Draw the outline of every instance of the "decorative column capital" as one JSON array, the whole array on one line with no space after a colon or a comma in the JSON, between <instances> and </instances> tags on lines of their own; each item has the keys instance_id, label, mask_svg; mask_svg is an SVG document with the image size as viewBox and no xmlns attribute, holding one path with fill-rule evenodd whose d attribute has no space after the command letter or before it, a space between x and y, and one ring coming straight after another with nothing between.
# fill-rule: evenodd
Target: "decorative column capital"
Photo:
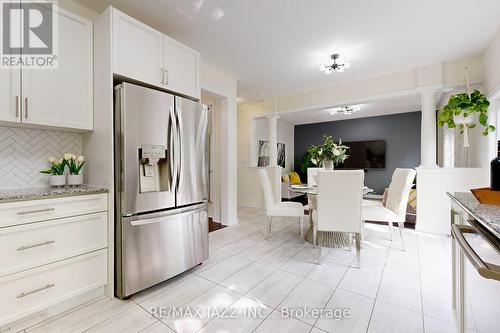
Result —
<instances>
[{"instance_id":1,"label":"decorative column capital","mask_svg":"<svg viewBox=\"0 0 500 333\"><path fill-rule=\"evenodd\" d=\"M265 117L269 119L279 119L280 117L278 113L277 112L273 112L273 113L266 114Z\"/></svg>"}]
</instances>

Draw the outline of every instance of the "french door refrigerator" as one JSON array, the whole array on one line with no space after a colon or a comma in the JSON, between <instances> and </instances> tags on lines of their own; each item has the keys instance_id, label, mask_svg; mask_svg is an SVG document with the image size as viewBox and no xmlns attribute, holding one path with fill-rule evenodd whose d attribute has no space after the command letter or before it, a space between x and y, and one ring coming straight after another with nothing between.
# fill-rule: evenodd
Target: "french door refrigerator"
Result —
<instances>
[{"instance_id":1,"label":"french door refrigerator","mask_svg":"<svg viewBox=\"0 0 500 333\"><path fill-rule=\"evenodd\" d=\"M115 267L115 292L118 297L124 298L179 274L208 258L208 218L207 211L208 185L208 146L207 133L208 109L199 103L160 91L128 83L123 83L115 87L114 133L115 137L115 229L116 236Z\"/></svg>"}]
</instances>

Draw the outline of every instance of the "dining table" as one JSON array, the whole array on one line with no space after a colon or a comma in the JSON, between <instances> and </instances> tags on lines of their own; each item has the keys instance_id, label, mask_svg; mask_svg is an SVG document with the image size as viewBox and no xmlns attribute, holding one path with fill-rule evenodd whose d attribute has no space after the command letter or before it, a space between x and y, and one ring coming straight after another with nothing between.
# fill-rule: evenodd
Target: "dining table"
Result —
<instances>
[{"instance_id":1,"label":"dining table","mask_svg":"<svg viewBox=\"0 0 500 333\"><path fill-rule=\"evenodd\" d=\"M317 207L317 197L318 191L317 186L309 186L305 184L299 184L290 186L290 191L301 194L305 194L308 199L309 220L310 224L304 239L311 244L313 243L313 219L312 221L313 212ZM350 237L349 233L324 231L317 231L317 241L320 246L333 248L346 247L350 247ZM364 186L363 189L363 196L369 196L374 190Z\"/></svg>"}]
</instances>

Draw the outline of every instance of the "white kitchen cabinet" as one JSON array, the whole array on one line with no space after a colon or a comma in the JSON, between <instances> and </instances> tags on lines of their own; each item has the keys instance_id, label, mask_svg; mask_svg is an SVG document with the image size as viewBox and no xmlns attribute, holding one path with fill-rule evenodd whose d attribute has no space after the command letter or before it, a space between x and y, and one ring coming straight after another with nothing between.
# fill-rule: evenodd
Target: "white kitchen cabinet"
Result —
<instances>
[{"instance_id":1,"label":"white kitchen cabinet","mask_svg":"<svg viewBox=\"0 0 500 333\"><path fill-rule=\"evenodd\" d=\"M21 105L22 113L21 122L33 124L84 130L93 130L93 43L92 22L61 9L55 7L54 11L58 16L58 64L57 69L22 69L22 101Z\"/></svg>"},{"instance_id":2,"label":"white kitchen cabinet","mask_svg":"<svg viewBox=\"0 0 500 333\"><path fill-rule=\"evenodd\" d=\"M2 260L0 260L0 293L2 300L0 307L0 332L9 331L18 325L23 328L39 323L45 316L36 317L41 313L52 313L56 315L104 294L104 289L108 282L108 234L107 193L98 193L72 196L0 203L0 251Z\"/></svg>"},{"instance_id":3,"label":"white kitchen cabinet","mask_svg":"<svg viewBox=\"0 0 500 333\"><path fill-rule=\"evenodd\" d=\"M192 49L135 19L113 8L112 25L112 47L113 69L114 74L130 79L142 82L166 89L176 93L199 99L200 95L199 73L200 59L199 53Z\"/></svg>"},{"instance_id":4,"label":"white kitchen cabinet","mask_svg":"<svg viewBox=\"0 0 500 333\"><path fill-rule=\"evenodd\" d=\"M20 116L19 106L21 95L20 88L20 70L16 69L0 69L0 121L15 122L19 122Z\"/></svg>"},{"instance_id":5,"label":"white kitchen cabinet","mask_svg":"<svg viewBox=\"0 0 500 333\"><path fill-rule=\"evenodd\" d=\"M107 284L107 250L103 249L46 265L0 278L0 295L2 295L2 302L0 302L0 327L11 322L24 318L62 302L79 296Z\"/></svg>"},{"instance_id":6,"label":"white kitchen cabinet","mask_svg":"<svg viewBox=\"0 0 500 333\"><path fill-rule=\"evenodd\" d=\"M171 90L191 97L200 98L199 75L199 53L184 45L166 36L164 37L164 57L165 79L165 86Z\"/></svg>"},{"instance_id":7,"label":"white kitchen cabinet","mask_svg":"<svg viewBox=\"0 0 500 333\"><path fill-rule=\"evenodd\" d=\"M154 85L162 86L164 81L163 66L163 34L157 31L135 19L115 9L113 9L113 65L114 73L130 78Z\"/></svg>"}]
</instances>

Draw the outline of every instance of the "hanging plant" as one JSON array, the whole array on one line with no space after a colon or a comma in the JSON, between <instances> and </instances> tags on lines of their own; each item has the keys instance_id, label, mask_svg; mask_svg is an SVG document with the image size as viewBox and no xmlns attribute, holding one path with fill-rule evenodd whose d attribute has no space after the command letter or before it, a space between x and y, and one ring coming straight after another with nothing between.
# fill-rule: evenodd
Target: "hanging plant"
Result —
<instances>
[{"instance_id":1,"label":"hanging plant","mask_svg":"<svg viewBox=\"0 0 500 333\"><path fill-rule=\"evenodd\" d=\"M475 116L478 115L479 124L483 126L482 135L486 136L490 133L495 131L495 126L488 124L488 116L487 114L490 103L484 95L479 90L474 90L470 95L466 93L455 94L450 97L448 102L440 111L438 115L438 125L443 126L445 125L449 128L456 128L459 124L460 133L462 134L469 129L475 128L477 125Z\"/></svg>"}]
</instances>

